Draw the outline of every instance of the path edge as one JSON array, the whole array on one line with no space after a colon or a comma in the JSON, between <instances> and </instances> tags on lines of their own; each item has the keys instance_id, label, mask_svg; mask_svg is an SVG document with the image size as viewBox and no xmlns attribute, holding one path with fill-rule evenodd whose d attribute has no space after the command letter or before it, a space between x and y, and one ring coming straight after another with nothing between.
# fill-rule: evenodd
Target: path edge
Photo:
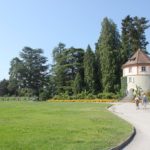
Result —
<instances>
[{"instance_id":1,"label":"path edge","mask_svg":"<svg viewBox=\"0 0 150 150\"><path fill-rule=\"evenodd\" d=\"M128 138L120 144L115 147L110 149L111 150L122 150L124 148L132 141L136 134L136 130L135 127L133 127L132 132Z\"/></svg>"},{"instance_id":2,"label":"path edge","mask_svg":"<svg viewBox=\"0 0 150 150\"><path fill-rule=\"evenodd\" d=\"M129 134L129 138L128 136L127 139L122 142L118 145L110 149L111 150L122 150L124 148L132 141L136 134L136 129L132 124L132 131L130 135ZM111 112L116 115L116 114L112 112L109 108L113 106L113 104L112 104L106 108ZM129 121L124 120L127 122ZM117 114L117 116L118 116L118 115ZM122 119L122 118L121 117L121 119ZM130 124L131 124L131 123L130 122Z\"/></svg>"}]
</instances>

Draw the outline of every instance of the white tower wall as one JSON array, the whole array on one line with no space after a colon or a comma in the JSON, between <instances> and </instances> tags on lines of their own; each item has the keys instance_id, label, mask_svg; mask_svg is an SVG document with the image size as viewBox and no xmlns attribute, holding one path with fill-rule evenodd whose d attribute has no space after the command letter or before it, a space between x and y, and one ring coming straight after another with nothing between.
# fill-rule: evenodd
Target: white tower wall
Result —
<instances>
[{"instance_id":1,"label":"white tower wall","mask_svg":"<svg viewBox=\"0 0 150 150\"><path fill-rule=\"evenodd\" d=\"M132 89L136 89L136 85L140 87L141 87L144 92L150 92L150 66L148 66L144 65L145 69L147 70L143 71L142 72L142 68L143 66L132 66L123 68L123 74L124 78L126 75L127 79L127 89L128 91Z\"/></svg>"},{"instance_id":2,"label":"white tower wall","mask_svg":"<svg viewBox=\"0 0 150 150\"><path fill-rule=\"evenodd\" d=\"M129 91L131 89L136 89L136 85L137 86L141 87L144 92L150 92L150 76L145 75L141 75L135 76L137 75L133 76L127 76L127 90Z\"/></svg>"}]
</instances>

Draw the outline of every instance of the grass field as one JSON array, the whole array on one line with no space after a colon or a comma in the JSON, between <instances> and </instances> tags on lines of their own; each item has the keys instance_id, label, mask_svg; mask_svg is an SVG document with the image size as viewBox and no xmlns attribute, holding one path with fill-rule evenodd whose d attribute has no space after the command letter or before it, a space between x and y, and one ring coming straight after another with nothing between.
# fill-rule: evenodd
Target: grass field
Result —
<instances>
[{"instance_id":1,"label":"grass field","mask_svg":"<svg viewBox=\"0 0 150 150\"><path fill-rule=\"evenodd\" d=\"M129 135L131 131L131 125L130 125L112 114L106 110L107 104L93 103L59 103L37 102L0 102L0 150L106 150L114 146L119 143Z\"/></svg>"}]
</instances>

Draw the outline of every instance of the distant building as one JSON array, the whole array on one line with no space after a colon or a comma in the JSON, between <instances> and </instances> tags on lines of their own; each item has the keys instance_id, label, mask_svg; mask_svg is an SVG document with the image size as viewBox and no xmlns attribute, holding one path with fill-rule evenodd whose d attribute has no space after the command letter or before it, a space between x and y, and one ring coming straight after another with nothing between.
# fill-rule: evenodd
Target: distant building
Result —
<instances>
[{"instance_id":1,"label":"distant building","mask_svg":"<svg viewBox=\"0 0 150 150\"><path fill-rule=\"evenodd\" d=\"M140 87L143 91L144 92L150 92L150 57L143 52L144 51L139 50L122 66L123 72L123 77L126 77L127 87L126 86L128 92L136 89L136 86Z\"/></svg>"}]
</instances>

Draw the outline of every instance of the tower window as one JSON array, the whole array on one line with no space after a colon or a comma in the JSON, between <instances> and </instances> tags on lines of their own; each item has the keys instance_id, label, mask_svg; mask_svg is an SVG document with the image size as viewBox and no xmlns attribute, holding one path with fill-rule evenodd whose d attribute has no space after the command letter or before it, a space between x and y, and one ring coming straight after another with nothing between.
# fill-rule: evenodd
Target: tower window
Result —
<instances>
[{"instance_id":1,"label":"tower window","mask_svg":"<svg viewBox=\"0 0 150 150\"><path fill-rule=\"evenodd\" d=\"M132 71L132 67L129 67L129 73L133 72Z\"/></svg>"},{"instance_id":2,"label":"tower window","mask_svg":"<svg viewBox=\"0 0 150 150\"><path fill-rule=\"evenodd\" d=\"M146 72L146 67L144 66L142 66L141 69L142 72Z\"/></svg>"},{"instance_id":3,"label":"tower window","mask_svg":"<svg viewBox=\"0 0 150 150\"><path fill-rule=\"evenodd\" d=\"M129 77L129 78L128 82L131 83L131 82L134 83L134 77Z\"/></svg>"},{"instance_id":4,"label":"tower window","mask_svg":"<svg viewBox=\"0 0 150 150\"><path fill-rule=\"evenodd\" d=\"M133 76L132 81L134 84L134 78Z\"/></svg>"},{"instance_id":5,"label":"tower window","mask_svg":"<svg viewBox=\"0 0 150 150\"><path fill-rule=\"evenodd\" d=\"M129 77L129 82L132 82L132 77Z\"/></svg>"}]
</instances>

